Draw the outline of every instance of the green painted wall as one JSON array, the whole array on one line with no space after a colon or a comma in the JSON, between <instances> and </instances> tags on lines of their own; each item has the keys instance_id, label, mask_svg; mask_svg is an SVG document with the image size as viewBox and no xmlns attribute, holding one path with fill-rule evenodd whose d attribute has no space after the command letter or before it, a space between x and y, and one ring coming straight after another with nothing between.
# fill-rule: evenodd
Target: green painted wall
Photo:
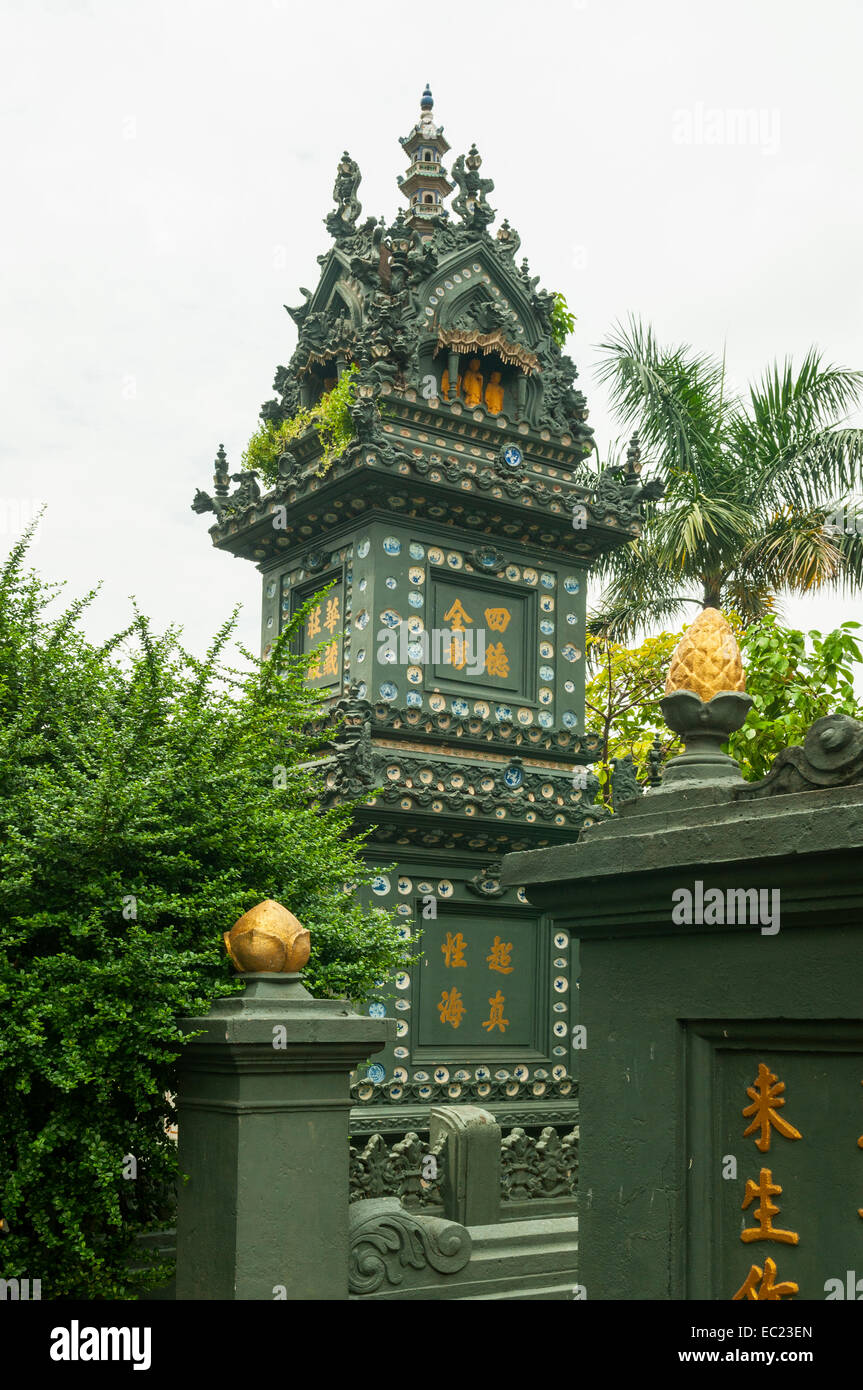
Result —
<instances>
[{"instance_id":1,"label":"green painted wall","mask_svg":"<svg viewBox=\"0 0 863 1390\"><path fill-rule=\"evenodd\" d=\"M588 831L579 845L505 859L504 880L525 882L530 899L553 914L557 926L580 938L580 1021L586 1028L586 1046L573 1054L581 1111L579 1202L581 1240L580 1277L589 1298L730 1299L768 1257L776 1261L776 1280L796 1282L800 1299L824 1299L828 1281L863 1276L863 1094L863 890L859 870L863 833L863 787L849 787L734 804L714 793L645 797L635 813ZM697 881L709 888L761 887L780 890L780 930L767 935L758 925L675 925L672 893ZM771 1131L769 1150L760 1153L743 1114L762 1062L785 1087L776 1113L800 1131L800 1140ZM780 1187L774 1226L798 1234L798 1242L740 1239L743 1229L759 1229L757 1196L743 1211L748 1181L759 1184L762 1167Z\"/></svg>"}]
</instances>

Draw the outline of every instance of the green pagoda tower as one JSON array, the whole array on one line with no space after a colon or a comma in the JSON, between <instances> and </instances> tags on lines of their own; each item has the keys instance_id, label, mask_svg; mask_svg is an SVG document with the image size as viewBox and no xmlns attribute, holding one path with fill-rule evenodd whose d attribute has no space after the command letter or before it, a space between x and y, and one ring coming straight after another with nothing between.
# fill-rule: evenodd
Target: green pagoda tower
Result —
<instances>
[{"instance_id":1,"label":"green pagoda tower","mask_svg":"<svg viewBox=\"0 0 863 1390\"><path fill-rule=\"evenodd\" d=\"M483 177L476 146L444 168L448 148L426 87L417 124L400 143L410 165L398 184L409 205L391 221L360 218L359 168L346 152L339 163L317 286L290 315L298 327L297 349L275 376L275 396L260 413L278 423L315 404L352 368L351 441L326 469L315 429L298 436L279 460L279 484L264 494L254 472L233 474L220 447L213 496L199 491L192 506L217 517L209 532L215 547L255 563L263 576L262 651L307 600L328 588L306 617L300 650L315 653L309 676L341 723L321 770L325 799L363 798L359 828L372 828L367 857L380 868L371 898L400 915L405 935L423 930L423 957L366 1007L396 1017L394 1044L357 1078L352 1133L426 1129L430 1102L475 1101L512 1125L572 1125L577 1105L570 1064L577 969L569 937L498 879L501 855L571 841L606 810L594 804L597 742L584 734L585 579L596 556L639 535L641 486L636 448L623 468L597 472L585 462L595 450L575 367L555 336L555 298L518 258L520 236L506 220L493 235L492 180Z\"/></svg>"}]
</instances>

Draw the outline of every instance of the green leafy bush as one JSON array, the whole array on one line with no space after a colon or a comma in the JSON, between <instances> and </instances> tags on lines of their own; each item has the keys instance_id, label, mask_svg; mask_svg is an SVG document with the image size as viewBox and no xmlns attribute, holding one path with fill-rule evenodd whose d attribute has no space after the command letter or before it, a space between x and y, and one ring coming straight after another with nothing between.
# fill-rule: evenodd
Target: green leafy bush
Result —
<instances>
[{"instance_id":1,"label":"green leafy bush","mask_svg":"<svg viewBox=\"0 0 863 1390\"><path fill-rule=\"evenodd\" d=\"M854 689L855 668L863 659L856 633L861 624L849 621L825 635L813 630L808 633L781 625L773 614L746 627L734 613L728 615L741 649L746 679L746 690L755 702L742 728L732 736L725 748L738 762L745 780L757 780L766 775L781 749L802 742L809 727L819 717L838 711L863 720L863 709ZM586 729L602 738L602 750L594 769L600 780L601 798L608 800L610 760L631 753L642 777L647 773L647 755L656 730L667 758L682 752L681 741L664 726L660 704L673 651L686 628L679 633L664 632L629 650L605 637L587 636L587 653L591 676L586 687Z\"/></svg>"},{"instance_id":2,"label":"green leafy bush","mask_svg":"<svg viewBox=\"0 0 863 1390\"><path fill-rule=\"evenodd\" d=\"M9 1233L0 1236L3 1276L42 1278L42 1297L129 1297L165 1272L128 1273L135 1234L169 1220L177 1176L176 1149L164 1130L181 1044L176 1018L204 1013L215 998L235 989L221 934L257 901L273 897L294 912L311 933L312 955L305 977L313 993L362 997L406 962L409 949L394 918L361 906L350 887L370 880L348 830L350 807L323 812L317 807L311 726L321 698L303 686L302 662L289 648L305 609L276 643L270 659L238 673L223 663L235 619L225 623L203 661L184 652L174 631L156 636L143 616L100 648L85 640L78 621L91 595L54 614L55 589L23 569L27 542L21 542L0 572L0 1214ZM135 1181L122 1177L127 1154L138 1164Z\"/></svg>"},{"instance_id":3,"label":"green leafy bush","mask_svg":"<svg viewBox=\"0 0 863 1390\"><path fill-rule=\"evenodd\" d=\"M601 784L597 800L611 801L611 760L631 754L641 776L646 772L648 755L655 732L659 732L664 756L672 756L683 750L676 735L665 728L660 706L671 658L681 634L663 632L657 636L647 638L636 648L626 648L605 636L586 635L586 657L588 665L588 679L585 690L585 729L601 738L600 754L592 769Z\"/></svg>"},{"instance_id":4,"label":"green leafy bush","mask_svg":"<svg viewBox=\"0 0 863 1390\"><path fill-rule=\"evenodd\" d=\"M334 388L323 395L315 406L298 410L293 416L280 423L265 421L252 437L242 456L244 467L258 472L263 479L272 485L279 479L278 463L287 446L310 428L314 428L318 434L323 452L317 473L322 476L343 452L353 437L353 424L348 407L353 399L353 379L358 371L356 365L351 365Z\"/></svg>"},{"instance_id":5,"label":"green leafy bush","mask_svg":"<svg viewBox=\"0 0 863 1390\"><path fill-rule=\"evenodd\" d=\"M731 737L726 750L739 761L745 778L758 779L766 775L781 748L802 742L808 728L818 718L837 711L861 719L863 710L854 690L854 667L863 659L855 633L861 624L848 621L826 635L784 627L771 615L737 634L746 673L746 690L755 702L742 728Z\"/></svg>"}]
</instances>

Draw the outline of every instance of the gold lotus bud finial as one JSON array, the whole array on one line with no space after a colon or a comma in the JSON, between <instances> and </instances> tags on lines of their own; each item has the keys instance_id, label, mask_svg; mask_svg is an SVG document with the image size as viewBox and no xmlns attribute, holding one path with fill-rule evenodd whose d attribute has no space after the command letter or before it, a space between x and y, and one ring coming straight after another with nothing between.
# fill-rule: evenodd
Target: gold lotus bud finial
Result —
<instances>
[{"instance_id":1,"label":"gold lotus bud finial","mask_svg":"<svg viewBox=\"0 0 863 1390\"><path fill-rule=\"evenodd\" d=\"M716 608L708 607L703 610L683 635L673 654L665 688L666 695L679 690L687 690L699 696L705 703L721 692L745 692L745 679L740 652L732 630L724 616Z\"/></svg>"},{"instance_id":2,"label":"gold lotus bud finial","mask_svg":"<svg viewBox=\"0 0 863 1390\"><path fill-rule=\"evenodd\" d=\"M241 973L255 972L296 973L308 962L310 951L310 935L295 916L276 901L267 899L256 905L236 922L229 933L224 934L226 949L237 971Z\"/></svg>"}]
</instances>

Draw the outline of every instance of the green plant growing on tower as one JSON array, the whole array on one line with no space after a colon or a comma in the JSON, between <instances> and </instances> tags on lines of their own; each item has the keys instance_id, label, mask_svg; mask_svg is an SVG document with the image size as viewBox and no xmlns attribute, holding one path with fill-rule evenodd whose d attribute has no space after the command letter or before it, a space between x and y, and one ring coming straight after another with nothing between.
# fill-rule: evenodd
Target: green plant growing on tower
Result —
<instances>
[{"instance_id":1,"label":"green plant growing on tower","mask_svg":"<svg viewBox=\"0 0 863 1390\"><path fill-rule=\"evenodd\" d=\"M322 448L322 456L316 472L321 477L343 453L353 437L353 426L349 406L353 399L353 380L359 369L353 363L330 392L325 393L314 407L302 407L292 416L279 423L265 421L251 438L242 456L244 469L256 471L271 486L279 480L279 460L288 445L312 428L317 432Z\"/></svg>"},{"instance_id":2,"label":"green plant growing on tower","mask_svg":"<svg viewBox=\"0 0 863 1390\"><path fill-rule=\"evenodd\" d=\"M554 301L551 314L551 331L553 340L559 348L563 347L569 334L573 332L576 321L576 317L570 312L565 297L561 291L554 292Z\"/></svg>"}]
</instances>

